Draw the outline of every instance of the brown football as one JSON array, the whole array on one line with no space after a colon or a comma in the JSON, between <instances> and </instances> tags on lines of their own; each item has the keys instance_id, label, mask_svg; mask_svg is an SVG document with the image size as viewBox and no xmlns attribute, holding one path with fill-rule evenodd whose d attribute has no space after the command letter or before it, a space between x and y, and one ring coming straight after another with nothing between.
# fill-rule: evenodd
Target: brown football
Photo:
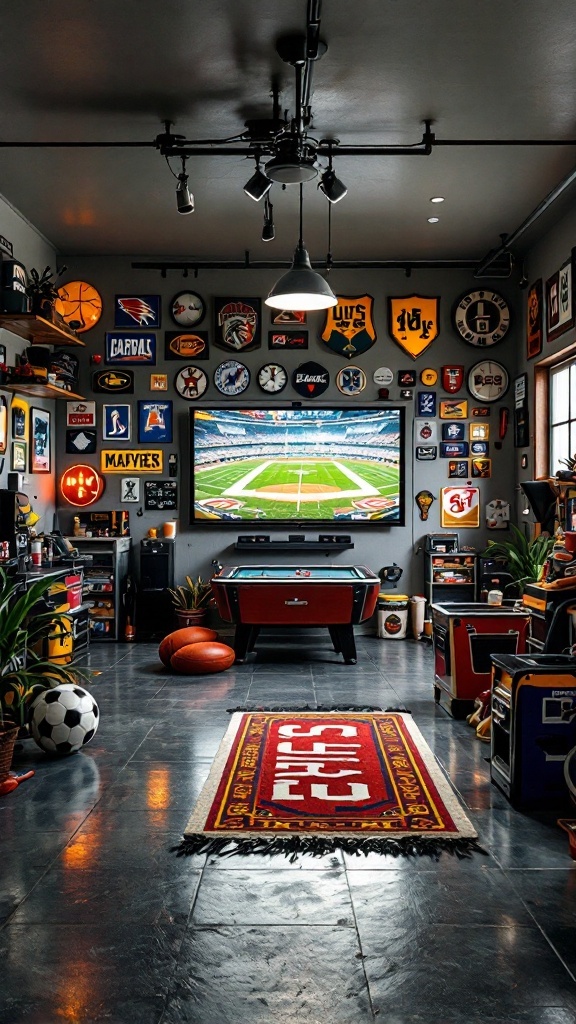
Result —
<instances>
[{"instance_id":1,"label":"brown football","mask_svg":"<svg viewBox=\"0 0 576 1024\"><path fill-rule=\"evenodd\" d=\"M181 648L173 654L170 665L176 672L193 675L200 674L209 674L222 671L230 667L235 662L235 653L232 648L224 644L209 641L190 644Z\"/></svg>"},{"instance_id":2,"label":"brown football","mask_svg":"<svg viewBox=\"0 0 576 1024\"><path fill-rule=\"evenodd\" d=\"M196 335L192 335L182 334L173 339L170 343L170 349L177 354L183 357L190 357L195 356L202 352L206 346L204 340Z\"/></svg>"},{"instance_id":3,"label":"brown football","mask_svg":"<svg viewBox=\"0 0 576 1024\"><path fill-rule=\"evenodd\" d=\"M172 655L182 647L200 642L217 640L217 632L209 628L197 626L192 626L179 629L171 633L161 641L158 652L160 659L165 666L169 666Z\"/></svg>"}]
</instances>

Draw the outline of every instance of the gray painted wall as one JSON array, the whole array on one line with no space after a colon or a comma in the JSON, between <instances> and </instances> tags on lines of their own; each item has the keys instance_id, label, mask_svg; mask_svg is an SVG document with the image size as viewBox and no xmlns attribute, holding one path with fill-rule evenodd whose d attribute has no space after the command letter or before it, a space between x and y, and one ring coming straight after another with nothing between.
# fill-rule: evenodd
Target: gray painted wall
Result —
<instances>
[{"instance_id":1,"label":"gray painted wall","mask_svg":"<svg viewBox=\"0 0 576 1024\"><path fill-rule=\"evenodd\" d=\"M291 371L305 359L316 359L329 369L332 384L317 404L335 401L360 404L377 399L377 386L371 380L373 371L384 364L394 371L394 383L390 388L391 401L399 402L396 370L414 368L418 374L422 369L454 362L469 368L482 358L483 351L462 341L451 325L452 303L476 284L468 271L417 271L408 278L402 271L336 271L331 278L332 288L340 295L373 294L375 301L376 344L356 361L368 375L369 385L359 398L344 400L333 381L345 360L328 350L318 338L324 314L308 315L309 347L307 355L297 352L280 353L280 361ZM95 285L103 295L104 313L97 327L83 335L88 350L81 353L80 393L101 405L109 399L91 394L89 353L104 353L104 332L113 328L113 301L116 293L161 294L163 299L162 329L158 331L159 360L155 370L168 373L170 389L167 396L175 402L175 444L165 446L165 462L170 451L180 452L179 475L181 497L176 550L176 578L188 573L209 574L213 557L228 565L261 561L261 556L234 552L233 545L238 532L250 532L246 527L224 529L220 527L190 528L187 524L187 500L190 471L187 427L189 403L178 397L171 386L179 363L163 361L164 330L174 330L167 308L171 298L187 285L205 297L208 313L200 328L209 330L212 342L212 299L216 296L266 296L278 274L271 271L202 271L196 280L173 271L163 280L159 272L131 270L131 259L65 257L69 270L67 279L81 278ZM440 502L434 501L427 524L421 521L413 496L419 489L428 488L439 499L441 487L448 485L448 460L414 462L412 438L413 402L406 402L407 426L406 463L406 527L372 529L353 524L340 529L353 535L356 549L333 556L317 555L317 561L365 564L376 570L396 560L405 570L399 589L411 594L423 592L423 555L417 552L427 532L440 532ZM436 342L415 362L387 336L387 296L412 294L441 295L441 332ZM490 534L484 527L483 508L494 497L513 500L514 449L511 429L498 452L493 447L497 436L499 403L492 407L490 453L493 460L491 479L478 481L481 491L481 528L461 530L461 542L482 551ZM159 526L165 517L149 511L137 519L134 505L119 506L119 475L108 475L105 494L92 510L124 507L130 511L131 531L135 547L151 526ZM253 373L250 388L241 398L264 404L269 402L254 380L259 366L279 355L268 351L267 338L270 322L268 307L263 307L263 348L240 356ZM514 374L522 333L520 316L516 316L509 337L489 351ZM124 398L136 408L136 399L150 397L148 367L135 367L136 394ZM65 407L58 408L59 436L58 473L77 459L64 454ZM200 363L211 379L215 367L228 356L225 351L211 344L209 361ZM520 293L512 282L489 282L514 305ZM203 402L226 402L211 383ZM68 504L60 515L63 529L71 525L74 512ZM289 385L279 397L285 401L300 399ZM468 397L470 406L478 404L463 389L458 397ZM305 556L285 558L290 565L302 561ZM319 532L309 527L305 534L310 540ZM86 460L98 466L98 456L88 456ZM440 383L435 388L438 398L444 397ZM502 404L511 405L510 391ZM278 538L287 538L287 532L278 532ZM427 389L419 383L414 391ZM97 425L101 437L101 417Z\"/></svg>"}]
</instances>

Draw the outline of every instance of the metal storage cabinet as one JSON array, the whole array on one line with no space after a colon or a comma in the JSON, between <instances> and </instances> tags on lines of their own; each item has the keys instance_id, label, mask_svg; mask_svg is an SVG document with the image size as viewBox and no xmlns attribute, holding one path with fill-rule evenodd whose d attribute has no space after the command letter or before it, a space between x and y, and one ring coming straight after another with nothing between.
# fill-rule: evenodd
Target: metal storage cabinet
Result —
<instances>
[{"instance_id":1,"label":"metal storage cabinet","mask_svg":"<svg viewBox=\"0 0 576 1024\"><path fill-rule=\"evenodd\" d=\"M425 560L425 595L429 605L451 602L475 602L477 595L477 553L459 551L459 539L456 533L448 534L429 534L426 539Z\"/></svg>"},{"instance_id":2,"label":"metal storage cabinet","mask_svg":"<svg viewBox=\"0 0 576 1024\"><path fill-rule=\"evenodd\" d=\"M118 640L122 638L122 590L128 570L131 541L130 537L102 538L69 537L69 539L81 554L91 554L93 558L92 565L86 568L84 576L83 601L89 605L89 627L91 640Z\"/></svg>"}]
</instances>

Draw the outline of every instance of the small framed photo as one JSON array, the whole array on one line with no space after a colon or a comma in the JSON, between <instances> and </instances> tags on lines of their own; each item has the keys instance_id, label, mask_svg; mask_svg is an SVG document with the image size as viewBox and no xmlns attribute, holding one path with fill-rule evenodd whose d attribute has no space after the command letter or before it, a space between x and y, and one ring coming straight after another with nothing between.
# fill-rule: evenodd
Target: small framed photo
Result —
<instances>
[{"instance_id":1,"label":"small framed photo","mask_svg":"<svg viewBox=\"0 0 576 1024\"><path fill-rule=\"evenodd\" d=\"M135 503L140 501L140 477L130 477L128 478L121 478L120 483L120 501L123 503Z\"/></svg>"},{"instance_id":2,"label":"small framed photo","mask_svg":"<svg viewBox=\"0 0 576 1024\"><path fill-rule=\"evenodd\" d=\"M464 459L465 460L450 460L448 463L448 478L466 479L469 477L468 460Z\"/></svg>"},{"instance_id":3,"label":"small framed photo","mask_svg":"<svg viewBox=\"0 0 576 1024\"><path fill-rule=\"evenodd\" d=\"M272 315L271 322L275 325L302 325L307 323L307 313L305 310L301 311L279 310Z\"/></svg>"},{"instance_id":4,"label":"small framed photo","mask_svg":"<svg viewBox=\"0 0 576 1024\"><path fill-rule=\"evenodd\" d=\"M128 404L103 404L102 437L104 441L129 441L131 438L131 406Z\"/></svg>"},{"instance_id":5,"label":"small framed photo","mask_svg":"<svg viewBox=\"0 0 576 1024\"><path fill-rule=\"evenodd\" d=\"M468 415L468 400L448 400L442 399L440 402L439 414L441 419L467 419Z\"/></svg>"},{"instance_id":6,"label":"small framed photo","mask_svg":"<svg viewBox=\"0 0 576 1024\"><path fill-rule=\"evenodd\" d=\"M488 423L478 422L469 422L469 441L485 441L489 440L490 430L490 426Z\"/></svg>"},{"instance_id":7,"label":"small framed photo","mask_svg":"<svg viewBox=\"0 0 576 1024\"><path fill-rule=\"evenodd\" d=\"M574 323L574 310L572 276L572 258L564 263L559 270L546 281L546 296L547 338L548 342L553 341L572 327Z\"/></svg>"},{"instance_id":8,"label":"small framed photo","mask_svg":"<svg viewBox=\"0 0 576 1024\"><path fill-rule=\"evenodd\" d=\"M168 378L167 374L157 373L152 373L150 376L150 390L153 392L160 392L168 390Z\"/></svg>"},{"instance_id":9,"label":"small framed photo","mask_svg":"<svg viewBox=\"0 0 576 1024\"><path fill-rule=\"evenodd\" d=\"M528 292L527 298L526 317L526 330L527 358L531 359L540 354L542 350L543 342L543 284L542 279L538 279L531 286Z\"/></svg>"},{"instance_id":10,"label":"small framed photo","mask_svg":"<svg viewBox=\"0 0 576 1024\"><path fill-rule=\"evenodd\" d=\"M11 417L12 439L28 441L29 413L29 403L15 394L12 399L11 410Z\"/></svg>"},{"instance_id":11,"label":"small framed photo","mask_svg":"<svg viewBox=\"0 0 576 1024\"><path fill-rule=\"evenodd\" d=\"M268 335L268 348L272 350L285 350L289 349L304 350L308 348L308 331L270 331Z\"/></svg>"},{"instance_id":12,"label":"small framed photo","mask_svg":"<svg viewBox=\"0 0 576 1024\"><path fill-rule=\"evenodd\" d=\"M491 478L491 459L483 457L476 457L471 459L471 463L472 477L477 478Z\"/></svg>"},{"instance_id":13,"label":"small framed photo","mask_svg":"<svg viewBox=\"0 0 576 1024\"><path fill-rule=\"evenodd\" d=\"M145 401L139 400L138 405L138 443L172 443L173 428L172 401L163 401L155 400Z\"/></svg>"},{"instance_id":14,"label":"small framed photo","mask_svg":"<svg viewBox=\"0 0 576 1024\"><path fill-rule=\"evenodd\" d=\"M51 414L48 410L32 407L30 411L31 429L30 460L30 473L51 473Z\"/></svg>"},{"instance_id":15,"label":"small framed photo","mask_svg":"<svg viewBox=\"0 0 576 1024\"><path fill-rule=\"evenodd\" d=\"M25 472L27 468L27 443L24 441L17 440L12 441L11 460L11 467L12 471Z\"/></svg>"}]
</instances>

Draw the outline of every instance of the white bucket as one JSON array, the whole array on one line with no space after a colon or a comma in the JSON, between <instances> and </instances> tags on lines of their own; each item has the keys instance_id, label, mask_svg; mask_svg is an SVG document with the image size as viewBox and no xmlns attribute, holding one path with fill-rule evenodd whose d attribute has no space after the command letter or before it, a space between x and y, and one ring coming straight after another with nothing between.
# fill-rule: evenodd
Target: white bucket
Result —
<instances>
[{"instance_id":1,"label":"white bucket","mask_svg":"<svg viewBox=\"0 0 576 1024\"><path fill-rule=\"evenodd\" d=\"M424 626L426 599L423 596L418 595L410 597L411 617L411 622L412 634L417 640L424 631Z\"/></svg>"},{"instance_id":2,"label":"white bucket","mask_svg":"<svg viewBox=\"0 0 576 1024\"><path fill-rule=\"evenodd\" d=\"M395 639L405 639L407 631L409 598L401 594L393 598L380 597L378 604L378 630L377 634L378 638Z\"/></svg>"}]
</instances>

